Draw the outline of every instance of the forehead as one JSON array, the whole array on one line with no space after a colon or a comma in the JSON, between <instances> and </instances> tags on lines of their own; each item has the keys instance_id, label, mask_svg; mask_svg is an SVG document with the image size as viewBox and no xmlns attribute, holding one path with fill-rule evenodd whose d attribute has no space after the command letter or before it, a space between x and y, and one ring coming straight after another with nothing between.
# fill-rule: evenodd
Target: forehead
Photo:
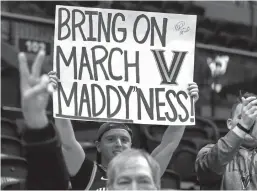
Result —
<instances>
[{"instance_id":1,"label":"forehead","mask_svg":"<svg viewBox=\"0 0 257 191\"><path fill-rule=\"evenodd\" d=\"M140 156L135 156L137 157L132 157L127 160L123 163L120 163L120 164L117 169L118 169L118 176L122 177L123 176L134 176L132 177L141 176L150 176L152 175L150 166L149 165L147 161L144 157Z\"/></svg>"},{"instance_id":2,"label":"forehead","mask_svg":"<svg viewBox=\"0 0 257 191\"><path fill-rule=\"evenodd\" d=\"M104 133L103 137L112 136L120 136L129 137L130 139L130 135L127 130L123 129L110 129L110 130Z\"/></svg>"}]
</instances>

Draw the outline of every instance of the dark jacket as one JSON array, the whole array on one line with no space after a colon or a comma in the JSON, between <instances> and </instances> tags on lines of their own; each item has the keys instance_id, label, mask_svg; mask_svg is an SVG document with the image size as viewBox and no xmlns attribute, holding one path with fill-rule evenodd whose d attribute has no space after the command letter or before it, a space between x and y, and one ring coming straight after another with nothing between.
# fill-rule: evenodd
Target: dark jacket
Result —
<instances>
[{"instance_id":1,"label":"dark jacket","mask_svg":"<svg viewBox=\"0 0 257 191\"><path fill-rule=\"evenodd\" d=\"M28 173L26 181L26 189L32 190L67 190L69 187L69 177L68 173L62 153L60 142L58 140L53 125L49 123L47 127L40 129L31 129L27 128L23 136L22 141L26 151L26 155L25 155L28 165Z\"/></svg>"}]
</instances>

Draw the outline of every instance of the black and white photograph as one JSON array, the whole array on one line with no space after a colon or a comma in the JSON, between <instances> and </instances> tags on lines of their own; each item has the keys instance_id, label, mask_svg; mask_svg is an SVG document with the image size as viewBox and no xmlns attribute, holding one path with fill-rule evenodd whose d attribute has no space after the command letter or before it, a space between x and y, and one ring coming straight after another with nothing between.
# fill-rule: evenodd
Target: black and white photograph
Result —
<instances>
[{"instance_id":1,"label":"black and white photograph","mask_svg":"<svg viewBox=\"0 0 257 191\"><path fill-rule=\"evenodd\" d=\"M93 190L97 191L114 190L257 190L257 1L170 1L164 0L154 1L15 1L1 0L1 190Z\"/></svg>"}]
</instances>

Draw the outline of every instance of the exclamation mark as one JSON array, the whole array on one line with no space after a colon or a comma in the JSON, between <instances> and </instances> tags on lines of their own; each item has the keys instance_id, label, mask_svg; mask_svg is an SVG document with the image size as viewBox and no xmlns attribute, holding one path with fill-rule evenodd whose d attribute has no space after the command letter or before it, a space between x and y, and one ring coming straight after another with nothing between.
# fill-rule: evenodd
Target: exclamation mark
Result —
<instances>
[{"instance_id":1,"label":"exclamation mark","mask_svg":"<svg viewBox=\"0 0 257 191\"><path fill-rule=\"evenodd\" d=\"M191 115L190 122L192 122L193 124L194 120L194 102L193 97L190 97L191 105Z\"/></svg>"}]
</instances>

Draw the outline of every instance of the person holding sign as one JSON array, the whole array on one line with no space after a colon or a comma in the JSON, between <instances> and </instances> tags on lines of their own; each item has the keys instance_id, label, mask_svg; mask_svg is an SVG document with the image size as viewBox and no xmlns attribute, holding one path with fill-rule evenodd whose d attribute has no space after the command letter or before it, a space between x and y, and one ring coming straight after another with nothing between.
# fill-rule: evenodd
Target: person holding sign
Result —
<instances>
[{"instance_id":1,"label":"person holding sign","mask_svg":"<svg viewBox=\"0 0 257 191\"><path fill-rule=\"evenodd\" d=\"M231 190L239 189L244 190L257 190L257 105L257 96L253 94L247 93L239 97L240 98L239 102L235 103L232 108L231 117L227 121L227 125L230 130L224 137L220 138L216 144L207 145L199 151L195 165L198 178L202 189Z\"/></svg>"},{"instance_id":2,"label":"person holding sign","mask_svg":"<svg viewBox=\"0 0 257 191\"><path fill-rule=\"evenodd\" d=\"M65 159L71 178L72 189L79 190L85 189L96 190L101 189L101 190L105 189L107 178L106 173L109 162L117 155L127 149L131 148L133 134L131 130L127 125L120 123L104 123L99 129L97 135L96 147L101 159L101 163L96 163L88 159L82 148L76 140L70 120L57 118L56 117L55 121L63 146L63 152ZM163 136L161 143L151 154L160 165L161 175L163 175L168 165L171 158L181 139L184 132L185 126L169 126ZM194 98L194 102L198 100L198 87L196 83L190 83L188 87L189 95ZM55 88L58 80L54 72L50 72L49 76Z\"/></svg>"}]
</instances>

